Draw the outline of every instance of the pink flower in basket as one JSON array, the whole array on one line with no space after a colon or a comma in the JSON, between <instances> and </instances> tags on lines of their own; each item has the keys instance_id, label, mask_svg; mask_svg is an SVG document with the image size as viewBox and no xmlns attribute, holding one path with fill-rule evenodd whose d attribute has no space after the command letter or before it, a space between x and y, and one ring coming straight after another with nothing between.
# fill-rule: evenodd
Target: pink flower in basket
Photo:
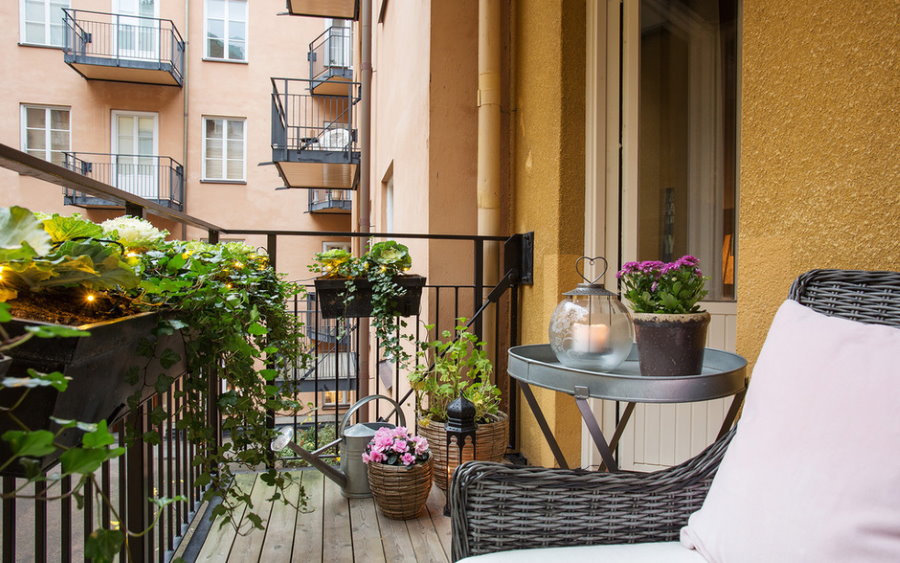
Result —
<instances>
[{"instance_id":1,"label":"pink flower in basket","mask_svg":"<svg viewBox=\"0 0 900 563\"><path fill-rule=\"evenodd\" d=\"M423 463L428 459L430 452L427 440L419 436L412 436L407 428L403 427L390 428L386 427L377 430L374 437L367 446L366 452L362 454L363 463L382 463L388 465L399 465L408 466L418 463Z\"/></svg>"}]
</instances>

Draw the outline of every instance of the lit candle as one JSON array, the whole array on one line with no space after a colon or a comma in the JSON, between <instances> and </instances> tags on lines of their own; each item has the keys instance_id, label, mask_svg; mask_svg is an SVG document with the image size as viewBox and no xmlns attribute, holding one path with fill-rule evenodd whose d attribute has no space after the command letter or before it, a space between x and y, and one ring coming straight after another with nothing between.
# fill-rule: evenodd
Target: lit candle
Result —
<instances>
[{"instance_id":1,"label":"lit candle","mask_svg":"<svg viewBox=\"0 0 900 563\"><path fill-rule=\"evenodd\" d=\"M602 324L574 324L572 335L573 340L572 351L582 353L603 353L607 347L609 335L609 326Z\"/></svg>"}]
</instances>

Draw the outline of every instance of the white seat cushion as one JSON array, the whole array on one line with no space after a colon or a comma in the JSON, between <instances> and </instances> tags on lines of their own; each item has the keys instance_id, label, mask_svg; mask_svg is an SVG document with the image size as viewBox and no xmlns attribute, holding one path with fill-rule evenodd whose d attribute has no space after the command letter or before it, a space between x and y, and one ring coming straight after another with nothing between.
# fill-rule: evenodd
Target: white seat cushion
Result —
<instances>
[{"instance_id":1,"label":"white seat cushion","mask_svg":"<svg viewBox=\"0 0 900 563\"><path fill-rule=\"evenodd\" d=\"M695 551L686 548L677 542L656 542L635 544L559 547L505 551L470 557L460 560L460 562L475 563L498 563L502 562L521 563L651 563L701 563L705 561L702 556Z\"/></svg>"},{"instance_id":2,"label":"white seat cushion","mask_svg":"<svg viewBox=\"0 0 900 563\"><path fill-rule=\"evenodd\" d=\"M742 417L702 508L690 517L688 526L682 530L682 543L701 552L709 561L733 563L769 561L810 562L900 562L900 329L825 316L789 300L778 310L754 370Z\"/></svg>"}]
</instances>

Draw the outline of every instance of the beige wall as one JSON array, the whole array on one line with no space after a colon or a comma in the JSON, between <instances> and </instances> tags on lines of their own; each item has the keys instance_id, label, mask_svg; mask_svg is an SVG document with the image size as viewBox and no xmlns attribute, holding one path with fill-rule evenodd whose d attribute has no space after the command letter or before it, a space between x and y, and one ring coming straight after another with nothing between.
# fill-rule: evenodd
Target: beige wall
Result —
<instances>
[{"instance_id":1,"label":"beige wall","mask_svg":"<svg viewBox=\"0 0 900 563\"><path fill-rule=\"evenodd\" d=\"M72 151L109 153L112 110L155 111L159 118L159 154L171 157L186 167L186 213L224 227L235 229L321 230L343 231L351 229L349 215L311 215L307 213L308 190L273 190L282 183L274 166L257 166L262 162L271 162L271 77L308 78L307 50L309 42L325 30L323 19L277 16L284 6L274 2L250 2L247 64L203 61L204 2L200 0L160 0L160 18L171 19L189 46L186 88L86 80L64 63L62 50L18 45L19 1L10 0L0 3L0 17L13 30L0 41L0 72L5 79L0 84L0 142L20 148L19 103L71 106ZM202 116L246 117L247 145L247 184L200 183ZM69 214L77 211L100 221L112 213L62 206L61 189L0 169L2 205L19 204L42 210ZM306 268L313 253L321 250L321 238L280 238L277 265L293 279L309 278ZM71 0L72 8L110 12L113 0ZM181 237L182 227L151 217L153 221ZM187 238L206 237L206 232L188 228ZM265 246L264 237L248 238L250 244Z\"/></svg>"},{"instance_id":2,"label":"beige wall","mask_svg":"<svg viewBox=\"0 0 900 563\"><path fill-rule=\"evenodd\" d=\"M898 5L896 1L848 2L833 0L809 4L764 0L744 3L743 26L738 298L738 352L755 360L777 306L785 299L790 283L798 274L813 268L900 269L900 92Z\"/></svg>"},{"instance_id":3,"label":"beige wall","mask_svg":"<svg viewBox=\"0 0 900 563\"><path fill-rule=\"evenodd\" d=\"M573 288L578 281L572 265L577 257L582 255L584 231L585 31L585 5L583 0L530 0L516 3L514 24L515 58L515 121L513 125L515 144L513 211L514 231L535 231L534 267L535 284L524 288L521 305L522 344L546 343L549 319L563 292ZM575 461L580 454L580 418L571 396L535 389L536 396L567 459ZM532 465L554 466L555 462L524 402L520 401L521 451Z\"/></svg>"}]
</instances>

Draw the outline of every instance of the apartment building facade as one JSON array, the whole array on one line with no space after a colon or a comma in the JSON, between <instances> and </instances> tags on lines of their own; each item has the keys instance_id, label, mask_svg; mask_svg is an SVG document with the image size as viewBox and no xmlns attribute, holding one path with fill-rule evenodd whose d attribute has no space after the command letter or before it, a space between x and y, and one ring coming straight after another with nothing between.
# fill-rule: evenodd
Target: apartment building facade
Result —
<instances>
[{"instance_id":1,"label":"apartment building facade","mask_svg":"<svg viewBox=\"0 0 900 563\"><path fill-rule=\"evenodd\" d=\"M8 35L2 45L2 121L0 137L4 143L132 193L229 229L349 231L353 176L329 190L288 189L272 158L273 76L297 80L305 89L313 71L307 57L315 40L331 54L330 69L352 78L351 33L344 20L281 17L282 5L241 0L13 0L0 6L2 21L17 23L18 33ZM24 203L35 209L66 214L79 212L97 221L122 212L121 206L43 185L36 180L3 171L4 201ZM279 268L295 280L310 277L305 266L324 243L346 244L346 240L305 237L279 252ZM149 219L178 237L201 238L206 234L148 215ZM265 237L224 235L264 247Z\"/></svg>"}]
</instances>

